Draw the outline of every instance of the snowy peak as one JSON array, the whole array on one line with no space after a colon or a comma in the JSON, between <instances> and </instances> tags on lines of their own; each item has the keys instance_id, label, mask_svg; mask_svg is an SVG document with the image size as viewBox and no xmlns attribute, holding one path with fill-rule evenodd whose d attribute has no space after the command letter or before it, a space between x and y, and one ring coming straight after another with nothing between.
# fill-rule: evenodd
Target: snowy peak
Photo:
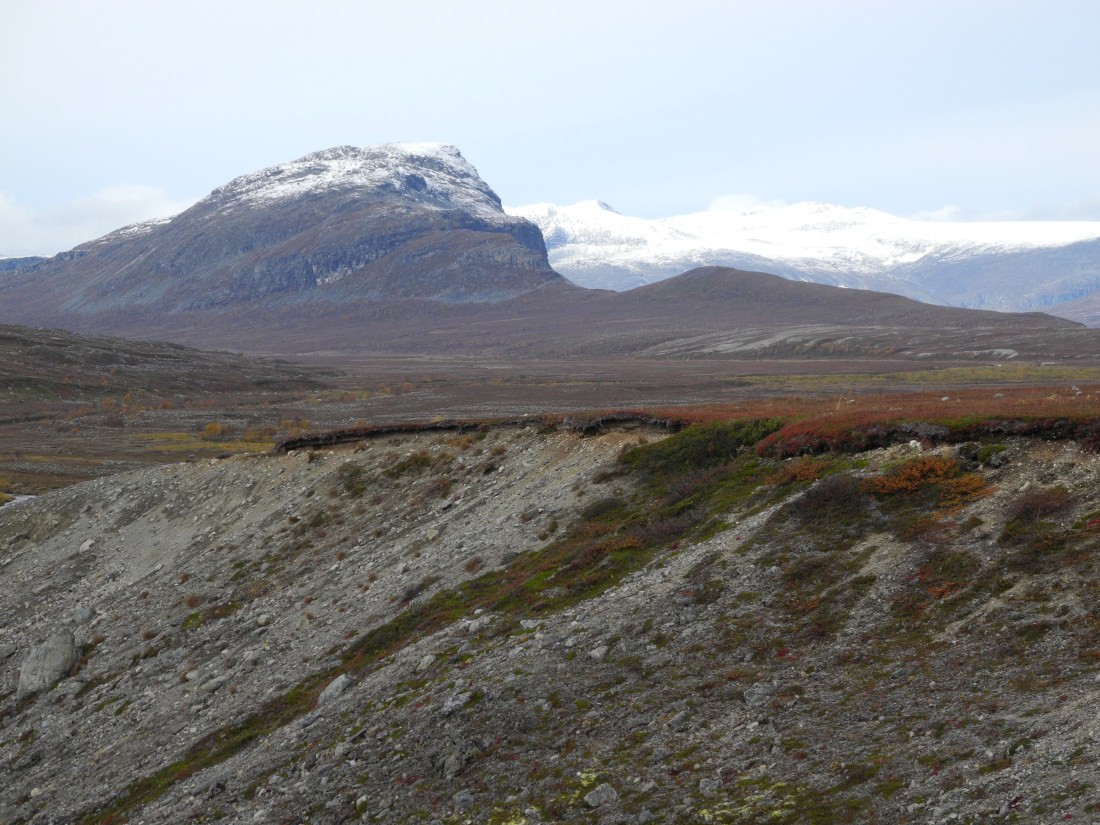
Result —
<instances>
[{"instance_id":1,"label":"snowy peak","mask_svg":"<svg viewBox=\"0 0 1100 825\"><path fill-rule=\"evenodd\" d=\"M483 218L503 218L499 199L455 146L431 142L403 142L366 147L340 146L308 154L294 161L270 167L236 178L215 190L196 206L223 211L241 205L252 205L336 192L373 197L401 197L440 209L461 209Z\"/></svg>"}]
</instances>

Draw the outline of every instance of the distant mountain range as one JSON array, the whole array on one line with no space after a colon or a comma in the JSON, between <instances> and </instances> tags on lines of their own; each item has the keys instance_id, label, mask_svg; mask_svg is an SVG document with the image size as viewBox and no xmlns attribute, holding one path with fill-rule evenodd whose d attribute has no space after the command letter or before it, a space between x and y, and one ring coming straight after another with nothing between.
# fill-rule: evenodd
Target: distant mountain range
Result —
<instances>
[{"instance_id":1,"label":"distant mountain range","mask_svg":"<svg viewBox=\"0 0 1100 825\"><path fill-rule=\"evenodd\" d=\"M652 220L623 215L598 200L566 206L539 204L508 209L509 213L535 222L543 232L552 266L575 283L586 287L626 290L658 281L698 266L718 265L772 272L792 279L891 292L938 304L1010 311L1043 309L1080 298L1100 289L1100 222L948 222L908 220L867 208L852 209L828 204L759 205L741 209L722 209Z\"/></svg>"},{"instance_id":2,"label":"distant mountain range","mask_svg":"<svg viewBox=\"0 0 1100 825\"><path fill-rule=\"evenodd\" d=\"M130 226L51 258L10 260L0 267L0 322L30 324L252 352L283 353L330 351L542 357L604 355L664 358L844 357L1030 359L1100 357L1100 335L1068 321L1037 313L1011 315L942 306L852 287L874 286L931 298L932 277L919 289L896 272L939 260L944 267L989 268L990 283L997 281L993 258L1052 253L1051 242L1063 257L1077 248L1082 271L1090 265L1086 225L1045 225L1045 233L1014 237L1002 226L974 224L968 240L947 237L960 225L915 224L868 211L807 204L738 215L748 249L773 251L770 259L752 252L745 267L777 269L784 277L711 265L661 280L657 277L718 252L692 251L710 220L709 238L725 237L729 222L718 213L660 222L626 218L597 203L570 208L531 207L506 215L496 194L452 145L415 143L333 148L234 179L174 218ZM615 272L647 256L670 270L636 271L632 278L656 281L624 292L578 287L550 267L543 232L561 267L575 278L582 264ZM815 276L849 288L804 282L814 273L794 271L792 261L817 267ZM940 240L916 237L912 225L939 230ZM1036 281L1027 287L1037 294L1046 288Z\"/></svg>"}]
</instances>

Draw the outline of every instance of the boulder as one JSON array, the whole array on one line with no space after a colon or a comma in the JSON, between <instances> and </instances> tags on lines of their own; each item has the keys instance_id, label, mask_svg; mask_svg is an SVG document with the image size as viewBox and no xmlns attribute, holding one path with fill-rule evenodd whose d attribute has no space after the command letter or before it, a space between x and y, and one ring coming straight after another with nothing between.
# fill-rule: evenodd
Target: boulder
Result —
<instances>
[{"instance_id":1,"label":"boulder","mask_svg":"<svg viewBox=\"0 0 1100 825\"><path fill-rule=\"evenodd\" d=\"M345 674L341 674L331 681L321 693L318 697L317 704L320 707L331 703L341 696L348 688L354 684L350 677Z\"/></svg>"},{"instance_id":2,"label":"boulder","mask_svg":"<svg viewBox=\"0 0 1100 825\"><path fill-rule=\"evenodd\" d=\"M66 629L54 634L44 642L31 649L24 660L20 670L17 692L18 699L47 690L67 675L79 658L79 652L72 633Z\"/></svg>"}]
</instances>

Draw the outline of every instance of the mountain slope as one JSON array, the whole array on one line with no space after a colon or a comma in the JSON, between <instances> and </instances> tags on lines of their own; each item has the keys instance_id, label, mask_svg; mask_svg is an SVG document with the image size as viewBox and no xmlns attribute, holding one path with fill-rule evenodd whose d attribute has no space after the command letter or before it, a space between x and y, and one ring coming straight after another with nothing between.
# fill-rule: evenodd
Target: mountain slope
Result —
<instances>
[{"instance_id":1,"label":"mountain slope","mask_svg":"<svg viewBox=\"0 0 1100 825\"><path fill-rule=\"evenodd\" d=\"M654 220L621 215L602 202L590 201L567 206L540 204L509 209L509 213L528 218L542 229L554 268L580 285L621 290L651 283L697 266L719 265L773 272L788 278L892 292L935 303L1013 311L1039 308L1073 299L1100 287L1100 222L925 222L902 219L879 211L812 203L710 211Z\"/></svg>"},{"instance_id":2,"label":"mountain slope","mask_svg":"<svg viewBox=\"0 0 1100 825\"><path fill-rule=\"evenodd\" d=\"M437 144L392 144L367 148L337 147L237 178L174 218L127 227L0 280L0 318L110 329L137 316L149 323L154 316L193 312L220 313L259 302L267 304L327 301L349 302L417 298L449 302L501 300L562 279L548 267L541 235L531 223L503 214L497 197L454 147Z\"/></svg>"}]
</instances>

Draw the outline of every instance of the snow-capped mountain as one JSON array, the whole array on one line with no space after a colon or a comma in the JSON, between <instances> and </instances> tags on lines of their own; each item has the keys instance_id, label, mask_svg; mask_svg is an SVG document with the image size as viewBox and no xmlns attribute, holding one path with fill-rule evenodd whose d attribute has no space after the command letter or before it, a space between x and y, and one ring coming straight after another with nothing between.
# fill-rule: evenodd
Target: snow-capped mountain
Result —
<instances>
[{"instance_id":1,"label":"snow-capped mountain","mask_svg":"<svg viewBox=\"0 0 1100 825\"><path fill-rule=\"evenodd\" d=\"M309 154L302 158L235 178L177 216L127 226L55 257L0 275L0 318L69 325L74 317L82 328L112 328L137 318L151 325L158 313L224 312L261 302L283 305L328 302L353 307L360 303L412 299L452 302L501 301L547 284L568 284L549 267L541 235L533 223L504 213L499 198L454 146L435 143L401 143L362 148L343 146Z\"/></svg>"},{"instance_id":2,"label":"snow-capped mountain","mask_svg":"<svg viewBox=\"0 0 1100 825\"><path fill-rule=\"evenodd\" d=\"M1078 297L1100 287L1100 222L958 222L916 221L865 208L848 208L827 204L758 205L741 209L717 209L658 220L624 216L600 201L587 201L568 206L541 204L506 209L511 214L527 218L542 229L553 267L581 286L623 290L655 282L697 266L720 265L771 272L800 280L888 291L942 304L1009 310L1034 309Z\"/></svg>"}]
</instances>

